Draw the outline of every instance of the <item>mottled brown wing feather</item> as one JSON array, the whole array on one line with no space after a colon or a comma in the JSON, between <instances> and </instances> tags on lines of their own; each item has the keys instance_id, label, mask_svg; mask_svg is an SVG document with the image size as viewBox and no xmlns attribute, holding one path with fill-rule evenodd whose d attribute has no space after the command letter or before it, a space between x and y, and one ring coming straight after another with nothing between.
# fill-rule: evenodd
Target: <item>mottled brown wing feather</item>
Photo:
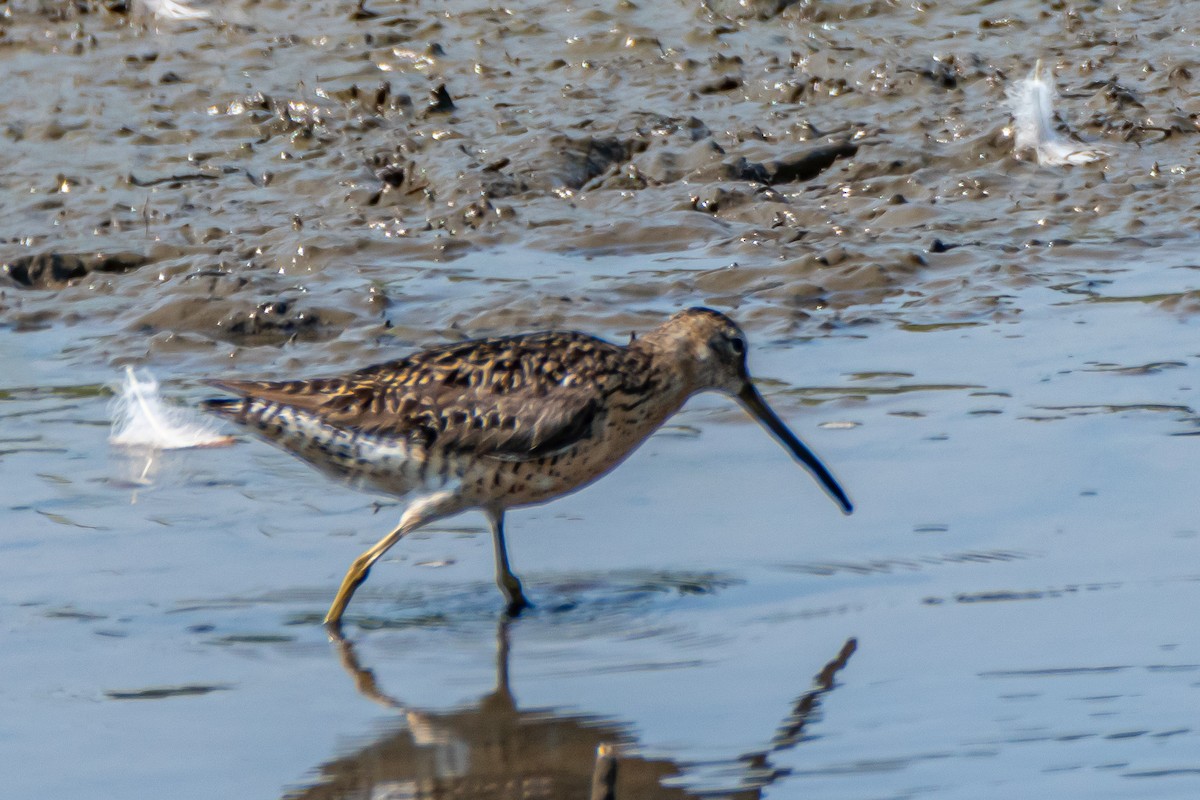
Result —
<instances>
[{"instance_id":1,"label":"mottled brown wing feather","mask_svg":"<svg viewBox=\"0 0 1200 800\"><path fill-rule=\"evenodd\" d=\"M404 359L368 367L345 377L281 382L216 380L210 384L235 394L283 404L314 413L331 424L368 435L409 439L421 445L509 460L535 459L561 452L590 436L603 412L605 377L614 375L623 349L585 335L556 333L473 341L422 352Z\"/></svg>"}]
</instances>

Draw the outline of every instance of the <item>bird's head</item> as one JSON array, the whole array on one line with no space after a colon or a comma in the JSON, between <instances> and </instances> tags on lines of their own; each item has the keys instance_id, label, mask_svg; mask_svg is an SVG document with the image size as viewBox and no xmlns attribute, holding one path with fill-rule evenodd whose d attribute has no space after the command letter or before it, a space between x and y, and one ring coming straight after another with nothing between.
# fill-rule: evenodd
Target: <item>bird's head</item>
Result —
<instances>
[{"instance_id":1,"label":"bird's head","mask_svg":"<svg viewBox=\"0 0 1200 800\"><path fill-rule=\"evenodd\" d=\"M740 327L725 315L711 309L696 307L679 312L645 337L646 344L671 359L682 372L691 392L716 391L733 397L803 465L807 468L845 513L851 513L853 506L845 493L830 473L806 445L797 438L768 405L752 382L747 366L748 342Z\"/></svg>"}]
</instances>

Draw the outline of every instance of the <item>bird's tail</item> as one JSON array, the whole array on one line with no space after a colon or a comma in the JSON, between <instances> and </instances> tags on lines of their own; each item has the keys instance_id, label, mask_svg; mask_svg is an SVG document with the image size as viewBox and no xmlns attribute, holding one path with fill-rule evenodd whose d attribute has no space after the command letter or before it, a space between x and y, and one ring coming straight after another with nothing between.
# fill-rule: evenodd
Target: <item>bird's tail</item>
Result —
<instances>
[{"instance_id":1,"label":"bird's tail","mask_svg":"<svg viewBox=\"0 0 1200 800\"><path fill-rule=\"evenodd\" d=\"M246 398L210 398L201 402L201 409L232 421L244 423L247 403Z\"/></svg>"},{"instance_id":2,"label":"bird's tail","mask_svg":"<svg viewBox=\"0 0 1200 800\"><path fill-rule=\"evenodd\" d=\"M409 464L409 446L405 440L377 440L372 437L363 437L351 430L332 424L314 412L260 397L209 398L201 403L203 409L243 426L258 436L340 479L359 482L370 478L373 471L377 471L390 483L398 485L386 487L387 491L398 493L397 487L415 482L419 464Z\"/></svg>"}]
</instances>

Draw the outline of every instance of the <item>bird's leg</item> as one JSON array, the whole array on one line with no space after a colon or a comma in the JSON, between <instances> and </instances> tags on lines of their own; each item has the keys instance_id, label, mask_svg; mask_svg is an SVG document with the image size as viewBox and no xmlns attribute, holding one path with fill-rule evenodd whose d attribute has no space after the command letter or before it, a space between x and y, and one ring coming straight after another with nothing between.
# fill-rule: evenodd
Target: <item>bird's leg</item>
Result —
<instances>
[{"instance_id":1,"label":"bird's leg","mask_svg":"<svg viewBox=\"0 0 1200 800\"><path fill-rule=\"evenodd\" d=\"M372 565L389 549L404 536L422 525L456 511L454 504L455 496L450 492L439 492L420 499L413 503L405 510L397 527L356 559L349 568L323 622L336 634L340 633L341 618L354 592L366 579Z\"/></svg>"},{"instance_id":2,"label":"bird's leg","mask_svg":"<svg viewBox=\"0 0 1200 800\"><path fill-rule=\"evenodd\" d=\"M495 553L496 582L508 602L506 613L510 616L517 616L522 610L533 606L523 594L521 582L511 570L507 556L503 525L504 511L500 509L486 511L492 528Z\"/></svg>"}]
</instances>

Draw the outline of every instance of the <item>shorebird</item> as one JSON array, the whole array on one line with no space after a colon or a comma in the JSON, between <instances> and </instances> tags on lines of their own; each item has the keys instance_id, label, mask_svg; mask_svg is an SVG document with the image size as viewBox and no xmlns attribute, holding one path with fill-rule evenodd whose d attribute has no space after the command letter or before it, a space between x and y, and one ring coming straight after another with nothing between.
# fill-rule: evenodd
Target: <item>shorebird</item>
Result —
<instances>
[{"instance_id":1,"label":"shorebird","mask_svg":"<svg viewBox=\"0 0 1200 800\"><path fill-rule=\"evenodd\" d=\"M732 396L807 469L847 515L853 505L829 471L769 407L748 376L746 335L727 316L707 308L690 308L623 347L583 333L554 331L473 340L442 346L336 377L275 382L216 380L209 384L239 397L207 400L205 407L357 487L411 499L396 527L350 565L324 620L335 631L355 590L364 582L372 565L402 537L423 525L472 508L482 511L491 523L497 581L512 616L530 605L507 559L503 518L508 509L544 503L589 485L618 465L697 392L714 391Z\"/></svg>"}]
</instances>

